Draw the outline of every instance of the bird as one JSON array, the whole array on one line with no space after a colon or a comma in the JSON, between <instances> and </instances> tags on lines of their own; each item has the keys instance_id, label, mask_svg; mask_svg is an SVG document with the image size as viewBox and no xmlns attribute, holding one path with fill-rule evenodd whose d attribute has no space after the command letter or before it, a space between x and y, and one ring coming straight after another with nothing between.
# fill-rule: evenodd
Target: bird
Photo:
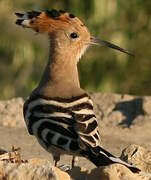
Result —
<instances>
[{"instance_id":1,"label":"bird","mask_svg":"<svg viewBox=\"0 0 151 180\"><path fill-rule=\"evenodd\" d=\"M24 104L23 111L25 121L29 134L35 136L42 147L47 151L52 154L56 167L60 160L60 156L67 154L72 156L72 167L75 167L76 157L81 156L86 158L98 167L118 163L122 164L129 168L133 172L137 173L141 170L116 157L110 153L101 146L101 139L98 125L98 121L95 115L92 100L88 93L80 87L78 71L77 65L81 57L89 46L96 45L109 47L130 55L134 55L132 53L118 46L103 40L98 39L92 36L84 23L75 15L62 10L51 9L53 10L39 11L30 11L23 13L15 13L17 17L16 24L25 28L29 28L38 33L47 34L49 41L49 58L40 81L39 83L32 92Z\"/></svg>"}]
</instances>

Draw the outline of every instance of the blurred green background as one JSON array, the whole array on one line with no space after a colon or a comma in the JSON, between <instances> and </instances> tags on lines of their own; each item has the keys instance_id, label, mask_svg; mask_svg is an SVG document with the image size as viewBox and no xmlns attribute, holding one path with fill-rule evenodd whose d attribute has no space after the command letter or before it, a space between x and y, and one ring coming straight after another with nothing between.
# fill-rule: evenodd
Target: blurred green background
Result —
<instances>
[{"instance_id":1,"label":"blurred green background","mask_svg":"<svg viewBox=\"0 0 151 180\"><path fill-rule=\"evenodd\" d=\"M120 0L44 0L46 1L38 0L0 0L0 99L7 99L19 96L27 97L31 91L38 83L44 67L47 61L48 53L48 41L46 36L41 35L37 35L29 30L15 25L15 17L14 12L22 12L30 10L44 10L53 8L66 10L81 18L90 30L93 36L112 42L124 48L129 50L135 54L134 58L114 50L102 47L91 47L83 57L79 64L79 69L81 84L83 88L89 91L122 93L121 94L127 93L135 95L151 95L151 14L151 0L126 0L128 1Z\"/></svg>"}]
</instances>

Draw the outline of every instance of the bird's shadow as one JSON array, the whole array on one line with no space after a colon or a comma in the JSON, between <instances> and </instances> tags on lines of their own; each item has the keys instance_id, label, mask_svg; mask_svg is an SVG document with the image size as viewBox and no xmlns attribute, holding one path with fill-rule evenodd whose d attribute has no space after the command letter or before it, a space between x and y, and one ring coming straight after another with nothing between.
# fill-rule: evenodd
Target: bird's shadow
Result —
<instances>
[{"instance_id":1,"label":"bird's shadow","mask_svg":"<svg viewBox=\"0 0 151 180\"><path fill-rule=\"evenodd\" d=\"M141 98L135 98L135 99L128 101L121 102L117 103L114 109L114 111L120 111L126 118L120 123L118 124L124 126L129 127L131 126L135 118L140 115L144 115L144 112L142 107L143 101L143 99Z\"/></svg>"}]
</instances>

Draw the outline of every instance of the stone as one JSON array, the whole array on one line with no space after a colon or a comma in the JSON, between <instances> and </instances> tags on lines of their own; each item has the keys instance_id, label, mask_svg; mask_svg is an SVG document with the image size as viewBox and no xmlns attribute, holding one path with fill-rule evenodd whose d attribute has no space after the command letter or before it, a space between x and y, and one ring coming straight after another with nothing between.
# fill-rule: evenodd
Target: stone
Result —
<instances>
[{"instance_id":1,"label":"stone","mask_svg":"<svg viewBox=\"0 0 151 180\"><path fill-rule=\"evenodd\" d=\"M81 180L85 180L83 179L90 180L150 180L151 176L151 174L143 173L134 173L126 167L124 165L118 164L112 164L112 165L96 168L95 168L91 170L87 170L83 168L77 167L74 168L68 172L72 179Z\"/></svg>"},{"instance_id":2,"label":"stone","mask_svg":"<svg viewBox=\"0 0 151 180\"><path fill-rule=\"evenodd\" d=\"M132 164L143 171L149 173L151 173L151 151L148 150L143 147L134 144L129 146L123 150L120 158L124 160L130 164Z\"/></svg>"},{"instance_id":3,"label":"stone","mask_svg":"<svg viewBox=\"0 0 151 180\"><path fill-rule=\"evenodd\" d=\"M86 179L89 171L82 167L75 167L71 169L72 170L67 171L70 176L73 180L82 180Z\"/></svg>"},{"instance_id":4,"label":"stone","mask_svg":"<svg viewBox=\"0 0 151 180\"><path fill-rule=\"evenodd\" d=\"M46 180L71 180L70 176L68 174L53 166L52 165L49 161L36 158L37 159L31 159L26 163L13 163L6 161L0 161L0 179L3 180L34 180L41 180L39 179Z\"/></svg>"},{"instance_id":5,"label":"stone","mask_svg":"<svg viewBox=\"0 0 151 180\"><path fill-rule=\"evenodd\" d=\"M24 102L23 98L13 98L13 99L5 101L0 101L0 125L4 126L13 127L24 127L25 125L23 117L23 102Z\"/></svg>"},{"instance_id":6,"label":"stone","mask_svg":"<svg viewBox=\"0 0 151 180\"><path fill-rule=\"evenodd\" d=\"M143 103L142 107L144 111L144 112L146 115L150 115L151 117L151 97L144 97L143 99Z\"/></svg>"},{"instance_id":7,"label":"stone","mask_svg":"<svg viewBox=\"0 0 151 180\"><path fill-rule=\"evenodd\" d=\"M108 122L109 123L105 125L109 126L113 126L112 127L118 126L125 120L125 116L121 113L123 112L117 111L113 111L109 114L108 115L107 117L104 117L104 121Z\"/></svg>"},{"instance_id":8,"label":"stone","mask_svg":"<svg viewBox=\"0 0 151 180\"><path fill-rule=\"evenodd\" d=\"M147 116L148 119L149 113L149 101L144 101L145 97L140 97L127 95L113 94L106 94L96 93L92 93L90 94L94 102L94 108L97 118L103 122L106 126L111 126L109 127L116 126L120 126L124 128L126 127L130 127L133 123L133 122L138 116L142 117L138 120L142 119ZM144 114L144 113L143 104L146 111L148 113ZM137 125L137 122L134 124Z\"/></svg>"},{"instance_id":9,"label":"stone","mask_svg":"<svg viewBox=\"0 0 151 180\"><path fill-rule=\"evenodd\" d=\"M71 180L70 176L65 172L62 171L56 167L53 166L49 161L37 158L34 158L27 161L28 160L22 160L21 157L20 150L21 149L12 147L12 150L8 152L2 149L1 148L0 161L0 180L33 180L31 179L38 180L40 179L45 180Z\"/></svg>"},{"instance_id":10,"label":"stone","mask_svg":"<svg viewBox=\"0 0 151 180\"><path fill-rule=\"evenodd\" d=\"M149 178L150 177L139 174L135 173L137 174L132 173L128 168L123 165L119 164L114 164L107 166L94 169L93 169L87 177L87 180L93 180L91 179L100 180L149 180Z\"/></svg>"}]
</instances>

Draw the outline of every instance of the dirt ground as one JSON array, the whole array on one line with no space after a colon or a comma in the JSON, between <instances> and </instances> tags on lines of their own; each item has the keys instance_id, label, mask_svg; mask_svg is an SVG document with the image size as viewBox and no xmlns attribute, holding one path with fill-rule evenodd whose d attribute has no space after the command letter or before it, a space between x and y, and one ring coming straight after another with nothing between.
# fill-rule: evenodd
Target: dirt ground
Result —
<instances>
[{"instance_id":1,"label":"dirt ground","mask_svg":"<svg viewBox=\"0 0 151 180\"><path fill-rule=\"evenodd\" d=\"M131 144L135 144L140 145L148 149L151 149L151 126L148 125L145 127L125 128L125 129L114 127L115 128L107 127L102 127L101 133L102 135L102 143L103 147L113 154L117 156L120 156L122 150L126 147ZM41 158L49 160L52 162L52 158L50 154L43 149L38 143L35 137L29 135L26 129L27 128L18 128L0 127L0 147L6 150L10 150L12 145L16 147L20 147L21 149L22 158L24 159L37 158ZM95 167L92 163L85 159L80 157L79 159L78 166L84 167L88 169L91 169ZM64 164L69 165L71 164L71 156L62 156L60 163L60 165Z\"/></svg>"},{"instance_id":2,"label":"dirt ground","mask_svg":"<svg viewBox=\"0 0 151 180\"><path fill-rule=\"evenodd\" d=\"M151 97L137 97L128 95L108 94L94 93L90 93L94 103L96 116L99 121L99 128L102 139L102 146L111 153L117 156L120 156L123 149L132 144L140 145L149 150L151 150ZM46 159L52 162L52 158L50 154L43 149L38 143L35 137L29 135L26 128L22 112L24 100L23 98L16 98L6 101L0 101L0 148L8 151L11 150L11 146L20 147L23 159L40 158ZM84 158L80 157L78 165L87 169L95 168L93 164ZM60 165L64 164L71 165L71 157L67 156L63 156L60 161Z\"/></svg>"}]
</instances>

